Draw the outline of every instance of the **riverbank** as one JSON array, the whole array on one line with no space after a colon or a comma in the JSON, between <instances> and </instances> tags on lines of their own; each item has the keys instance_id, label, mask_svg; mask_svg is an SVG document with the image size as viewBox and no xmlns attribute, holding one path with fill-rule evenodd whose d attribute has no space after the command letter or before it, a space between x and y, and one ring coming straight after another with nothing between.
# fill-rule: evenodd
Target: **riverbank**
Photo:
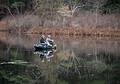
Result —
<instances>
[{"instance_id":1,"label":"riverbank","mask_svg":"<svg viewBox=\"0 0 120 84\"><path fill-rule=\"evenodd\" d=\"M48 34L56 36L86 36L90 37L94 36L99 37L120 37L120 29L105 28L69 28L71 27L65 28L43 28L39 27L41 28L33 28L26 32L23 33L30 34L43 34L48 35Z\"/></svg>"},{"instance_id":2,"label":"riverbank","mask_svg":"<svg viewBox=\"0 0 120 84\"><path fill-rule=\"evenodd\" d=\"M10 26L6 23L8 22L0 21L0 29L1 33L3 31L12 31L12 33L16 33L29 34L39 34L43 35L41 34L47 35L49 34L53 36L69 36L73 37L73 36L77 37L81 36L82 37L120 37L120 29L118 28L86 28L82 27L82 28L66 27L63 28L59 27L50 28L46 27L33 27L29 29L25 28L15 28L15 30L9 27Z\"/></svg>"}]
</instances>

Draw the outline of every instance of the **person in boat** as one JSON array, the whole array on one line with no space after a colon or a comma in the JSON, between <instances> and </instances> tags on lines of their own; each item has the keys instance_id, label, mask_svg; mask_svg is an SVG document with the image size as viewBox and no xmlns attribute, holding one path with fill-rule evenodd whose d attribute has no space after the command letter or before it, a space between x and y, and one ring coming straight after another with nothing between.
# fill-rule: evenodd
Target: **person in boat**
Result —
<instances>
[{"instance_id":1,"label":"person in boat","mask_svg":"<svg viewBox=\"0 0 120 84\"><path fill-rule=\"evenodd\" d=\"M46 43L46 40L45 35L42 35L40 41L40 43Z\"/></svg>"},{"instance_id":2,"label":"person in boat","mask_svg":"<svg viewBox=\"0 0 120 84\"><path fill-rule=\"evenodd\" d=\"M54 45L54 41L51 37L51 35L48 35L46 39L46 42L48 46L53 46Z\"/></svg>"}]
</instances>

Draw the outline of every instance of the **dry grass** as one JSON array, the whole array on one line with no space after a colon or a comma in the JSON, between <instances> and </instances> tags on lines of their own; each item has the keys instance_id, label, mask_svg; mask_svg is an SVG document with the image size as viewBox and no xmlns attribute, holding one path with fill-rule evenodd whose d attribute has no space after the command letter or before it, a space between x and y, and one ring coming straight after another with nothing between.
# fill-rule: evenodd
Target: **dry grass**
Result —
<instances>
[{"instance_id":1,"label":"dry grass","mask_svg":"<svg viewBox=\"0 0 120 84\"><path fill-rule=\"evenodd\" d=\"M6 30L7 28L7 23L3 21L0 21L0 31Z\"/></svg>"},{"instance_id":2,"label":"dry grass","mask_svg":"<svg viewBox=\"0 0 120 84\"><path fill-rule=\"evenodd\" d=\"M52 28L57 28L55 27L64 28L68 27L77 28L108 28L119 29L120 25L120 14L103 15L98 14L89 12L84 12L86 13L80 13L79 16L65 17L63 17L59 15L54 19L53 20L45 19L44 19L44 24L43 21L42 23L43 19L42 20L39 16L35 15L23 15L15 16L15 18L12 18L8 17L3 20L4 21L9 22L7 23L11 29L12 28L18 27L22 29L24 29L26 27L32 28L35 27L40 27L42 25L43 27Z\"/></svg>"},{"instance_id":3,"label":"dry grass","mask_svg":"<svg viewBox=\"0 0 120 84\"><path fill-rule=\"evenodd\" d=\"M97 19L96 17L95 18L96 14L85 12L87 13L81 13L79 16L75 17L57 17L60 19L52 20L45 20L44 24L45 25L41 26L41 20L38 16L34 15L21 15L17 16L14 18L7 18L0 22L0 29L9 29L13 30L13 33L19 32L33 34L50 34L56 36L56 35L61 36L89 36L106 37L120 37L120 19L119 14L103 15L97 14ZM21 31L18 30L20 29ZM96 21L97 20L97 23Z\"/></svg>"},{"instance_id":4,"label":"dry grass","mask_svg":"<svg viewBox=\"0 0 120 84\"><path fill-rule=\"evenodd\" d=\"M118 30L114 29L110 28L111 29L107 28L101 28L103 29L99 28L81 28L83 29L79 28L34 28L30 29L27 33L28 34L43 34L48 35L49 34L55 36L86 36L90 37L88 36L92 37L90 36L104 37L120 37L120 29L116 29Z\"/></svg>"}]
</instances>

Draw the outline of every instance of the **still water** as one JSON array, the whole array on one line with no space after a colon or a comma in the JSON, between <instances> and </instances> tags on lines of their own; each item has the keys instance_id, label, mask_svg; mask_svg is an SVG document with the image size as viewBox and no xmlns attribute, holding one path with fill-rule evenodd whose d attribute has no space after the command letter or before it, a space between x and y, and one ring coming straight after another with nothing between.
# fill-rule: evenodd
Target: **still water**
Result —
<instances>
[{"instance_id":1,"label":"still water","mask_svg":"<svg viewBox=\"0 0 120 84\"><path fill-rule=\"evenodd\" d=\"M40 39L40 35L36 34L24 35L23 34L19 35L14 35L10 33L4 32L0 32L0 80L0 84L120 84L120 40L115 38L111 38L91 37L78 37L56 36L58 37L52 36L55 41L57 45L57 49L55 51L49 50L51 51L43 51L39 53L46 53L47 56L43 58L38 54L34 52L34 48L33 45Z\"/></svg>"}]
</instances>

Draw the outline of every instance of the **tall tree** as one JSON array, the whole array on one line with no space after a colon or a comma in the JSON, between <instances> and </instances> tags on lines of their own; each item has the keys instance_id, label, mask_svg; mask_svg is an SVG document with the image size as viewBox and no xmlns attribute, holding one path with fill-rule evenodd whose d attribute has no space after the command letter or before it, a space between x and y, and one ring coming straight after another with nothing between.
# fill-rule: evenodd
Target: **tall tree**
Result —
<instances>
[{"instance_id":1,"label":"tall tree","mask_svg":"<svg viewBox=\"0 0 120 84\"><path fill-rule=\"evenodd\" d=\"M120 0L107 0L107 3L102 6L101 9L103 14L105 14L110 13L108 14L113 13L120 13Z\"/></svg>"}]
</instances>

